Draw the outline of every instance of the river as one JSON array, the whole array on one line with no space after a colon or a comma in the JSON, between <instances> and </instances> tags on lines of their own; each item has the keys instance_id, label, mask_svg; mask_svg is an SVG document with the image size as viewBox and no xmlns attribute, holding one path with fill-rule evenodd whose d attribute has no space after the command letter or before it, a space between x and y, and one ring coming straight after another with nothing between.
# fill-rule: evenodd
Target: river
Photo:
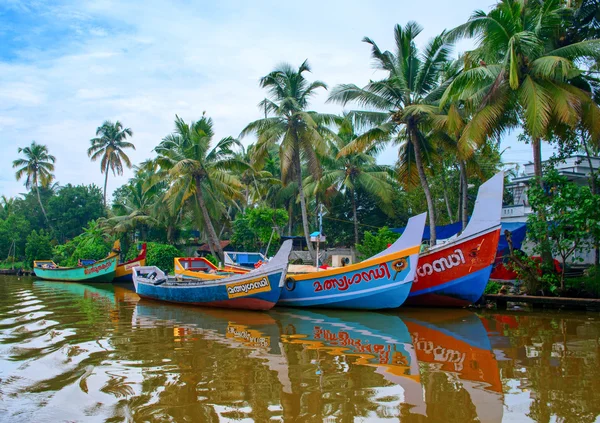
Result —
<instances>
[{"instance_id":1,"label":"river","mask_svg":"<svg viewBox=\"0 0 600 423\"><path fill-rule=\"evenodd\" d=\"M277 308L268 313L186 307L142 300L127 286L43 282L32 279L0 276L0 422L209 422L224 421L347 422L356 421L453 422L549 421L580 422L600 421L600 313L470 311L403 309L388 313L284 309Z\"/></svg>"}]
</instances>

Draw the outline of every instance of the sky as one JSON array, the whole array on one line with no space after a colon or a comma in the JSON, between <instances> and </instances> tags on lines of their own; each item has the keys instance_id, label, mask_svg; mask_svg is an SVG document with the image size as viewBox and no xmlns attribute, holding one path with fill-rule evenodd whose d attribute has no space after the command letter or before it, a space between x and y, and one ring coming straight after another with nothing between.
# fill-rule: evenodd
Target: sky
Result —
<instances>
[{"instance_id":1,"label":"sky","mask_svg":"<svg viewBox=\"0 0 600 423\"><path fill-rule=\"evenodd\" d=\"M283 61L297 67L307 58L313 70L308 79L320 79L332 87L340 83L354 83L360 86L377 77L371 63L369 46L360 40L367 35L385 49L393 48L393 26L415 20L425 27L417 41L422 45L446 28L451 28L465 21L475 9L490 10L494 0L355 1L323 1L305 0L301 2L222 0L218 2L183 0L164 1L58 0L0 0L0 195L14 196L25 191L22 182L15 179L12 161L18 157L17 149L34 141L46 145L56 158L56 180L61 184L94 183L101 187L104 181L99 162L90 162L86 152L97 128L106 120L118 120L133 130L136 150L127 153L135 164L153 156L153 148L173 130L175 114L187 121L198 120L204 112L215 120L216 140L229 135L237 137L246 124L261 117L257 104L267 94L258 86L258 80ZM513 133L503 143L505 162L524 164L532 159L529 146L516 142ZM324 90L312 100L311 109L331 113L342 112L340 105L324 104L328 94ZM109 176L109 193L134 174L126 169L123 176ZM388 150L379 157L381 163L392 164L396 156L395 150ZM469 42L456 46L456 52L469 48ZM242 140L245 145L255 141L249 137Z\"/></svg>"}]
</instances>

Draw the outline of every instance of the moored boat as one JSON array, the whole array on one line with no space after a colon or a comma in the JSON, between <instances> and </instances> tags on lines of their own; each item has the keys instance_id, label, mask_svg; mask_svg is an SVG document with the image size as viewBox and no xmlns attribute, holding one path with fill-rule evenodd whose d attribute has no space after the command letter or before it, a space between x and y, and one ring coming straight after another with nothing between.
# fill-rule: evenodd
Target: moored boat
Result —
<instances>
[{"instance_id":1,"label":"moored boat","mask_svg":"<svg viewBox=\"0 0 600 423\"><path fill-rule=\"evenodd\" d=\"M292 241L285 241L278 252L270 261L259 268L242 275L235 275L219 279L184 278L180 276L168 276L155 266L137 267L133 269L133 281L137 294L142 297L171 302L206 306L243 309L264 310L272 308L279 298L286 275L289 255L292 247Z\"/></svg>"},{"instance_id":2,"label":"moored boat","mask_svg":"<svg viewBox=\"0 0 600 423\"><path fill-rule=\"evenodd\" d=\"M359 309L377 309L396 308L402 305L407 297L414 278L425 223L426 213L410 218L402 236L386 250L362 262L348 266L303 274L289 274L278 304L285 306Z\"/></svg>"},{"instance_id":3,"label":"moored boat","mask_svg":"<svg viewBox=\"0 0 600 423\"><path fill-rule=\"evenodd\" d=\"M117 265L114 282L132 282L132 268L140 266L146 266L146 261L147 247L146 243L143 243L140 252L137 257L132 260L122 263Z\"/></svg>"},{"instance_id":4,"label":"moored boat","mask_svg":"<svg viewBox=\"0 0 600 423\"><path fill-rule=\"evenodd\" d=\"M118 241L114 245L112 250L106 258L89 264L75 267L61 267L57 265L51 260L38 260L34 261L34 274L40 279L52 281L81 282L96 282L109 283L113 281L116 271L118 257L120 250L120 245Z\"/></svg>"},{"instance_id":5,"label":"moored boat","mask_svg":"<svg viewBox=\"0 0 600 423\"><path fill-rule=\"evenodd\" d=\"M504 174L500 172L482 185L479 190L472 216L465 230L458 236L432 248L428 251L420 255L414 282L405 305L415 305L433 307L464 307L476 302L483 294L491 273L500 237L500 225L502 205Z\"/></svg>"},{"instance_id":6,"label":"moored boat","mask_svg":"<svg viewBox=\"0 0 600 423\"><path fill-rule=\"evenodd\" d=\"M247 274L251 269L227 265L221 268L218 267L204 257L178 257L174 259L174 271L176 275L188 276L195 278L206 278L207 274L218 276L215 279L223 278L232 274Z\"/></svg>"}]
</instances>

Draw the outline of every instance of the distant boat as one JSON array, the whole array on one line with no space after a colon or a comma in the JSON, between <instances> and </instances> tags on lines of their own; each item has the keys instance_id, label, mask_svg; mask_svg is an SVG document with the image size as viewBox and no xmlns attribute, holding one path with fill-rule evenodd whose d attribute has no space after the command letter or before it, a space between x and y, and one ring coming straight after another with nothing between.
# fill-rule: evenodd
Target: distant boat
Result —
<instances>
[{"instance_id":1,"label":"distant boat","mask_svg":"<svg viewBox=\"0 0 600 423\"><path fill-rule=\"evenodd\" d=\"M184 278L180 276L168 276L155 266L137 267L133 269L133 281L137 294L142 297L171 302L206 306L243 309L265 310L273 307L279 298L286 275L289 256L292 248L292 241L285 241L275 256L269 262L254 270L242 275L235 275L219 279L212 279Z\"/></svg>"},{"instance_id":2,"label":"distant boat","mask_svg":"<svg viewBox=\"0 0 600 423\"><path fill-rule=\"evenodd\" d=\"M215 279L223 278L234 274L247 274L251 269L247 268L243 268L236 266L227 265L222 268L219 268L207 259L203 257L178 257L174 259L174 270L176 275L186 276L196 278L201 278L205 279L207 274L215 275Z\"/></svg>"},{"instance_id":3,"label":"distant boat","mask_svg":"<svg viewBox=\"0 0 600 423\"><path fill-rule=\"evenodd\" d=\"M374 310L400 307L408 296L417 267L417 263L426 217L425 213L411 218L402 236L386 250L362 262L348 266L303 274L289 274L278 304L285 306L360 309Z\"/></svg>"},{"instance_id":4,"label":"distant boat","mask_svg":"<svg viewBox=\"0 0 600 423\"><path fill-rule=\"evenodd\" d=\"M143 243L141 250L137 257L132 260L122 263L117 266L115 277L113 282L132 282L132 268L139 266L145 266L146 262L147 247L146 243Z\"/></svg>"},{"instance_id":5,"label":"distant boat","mask_svg":"<svg viewBox=\"0 0 600 423\"><path fill-rule=\"evenodd\" d=\"M116 241L110 254L104 259L85 265L74 267L61 267L57 265L51 260L38 260L34 261L34 274L40 279L52 281L81 282L96 282L109 283L113 281L116 271L118 257L120 250L120 242Z\"/></svg>"},{"instance_id":6,"label":"distant boat","mask_svg":"<svg viewBox=\"0 0 600 423\"><path fill-rule=\"evenodd\" d=\"M473 213L468 225L462 233L456 237L451 238L420 255L414 281L406 304L433 307L464 307L476 302L483 294L491 274L500 236L500 225L502 206L504 173L500 172L480 186Z\"/></svg>"}]
</instances>

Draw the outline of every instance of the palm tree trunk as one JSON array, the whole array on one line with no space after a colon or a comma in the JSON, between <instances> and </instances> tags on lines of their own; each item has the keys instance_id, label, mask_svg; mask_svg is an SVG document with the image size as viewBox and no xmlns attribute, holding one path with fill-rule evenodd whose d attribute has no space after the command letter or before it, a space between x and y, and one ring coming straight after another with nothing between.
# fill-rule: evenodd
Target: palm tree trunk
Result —
<instances>
[{"instance_id":1,"label":"palm tree trunk","mask_svg":"<svg viewBox=\"0 0 600 423\"><path fill-rule=\"evenodd\" d=\"M581 135L583 145L590 170L590 187L592 194L597 195L596 177L590 155L587 142L587 138L582 130ZM600 240L596 237L594 237L594 241L595 257L594 262L595 266L600 266Z\"/></svg>"},{"instance_id":2,"label":"palm tree trunk","mask_svg":"<svg viewBox=\"0 0 600 423\"><path fill-rule=\"evenodd\" d=\"M107 163L105 171L104 191L104 197L103 195L104 204L105 209L106 207L106 203L107 185L109 170L108 160Z\"/></svg>"},{"instance_id":3,"label":"palm tree trunk","mask_svg":"<svg viewBox=\"0 0 600 423\"><path fill-rule=\"evenodd\" d=\"M38 185L35 185L37 197L42 212L46 222L51 229L50 221L49 223L49 221L44 207L42 203Z\"/></svg>"},{"instance_id":4,"label":"palm tree trunk","mask_svg":"<svg viewBox=\"0 0 600 423\"><path fill-rule=\"evenodd\" d=\"M461 185L461 206L462 210L461 214L462 220L462 230L464 231L468 223L468 181L467 177L466 164L463 160L459 160L460 175Z\"/></svg>"},{"instance_id":5,"label":"palm tree trunk","mask_svg":"<svg viewBox=\"0 0 600 423\"><path fill-rule=\"evenodd\" d=\"M435 225L436 223L434 206L431 192L428 183L423 164L421 150L416 131L416 128L410 128L409 131L411 141L413 145L415 155L415 159L420 181L427 201L430 229L430 245L432 246L436 244L436 229Z\"/></svg>"},{"instance_id":6,"label":"palm tree trunk","mask_svg":"<svg viewBox=\"0 0 600 423\"><path fill-rule=\"evenodd\" d=\"M288 204L288 236L292 237L293 221L292 217L293 213L293 204L291 200L290 200Z\"/></svg>"},{"instance_id":7,"label":"palm tree trunk","mask_svg":"<svg viewBox=\"0 0 600 423\"><path fill-rule=\"evenodd\" d=\"M315 252L310 240L310 236L305 196L303 190L303 185L301 167L299 149L298 143L296 142L296 151L294 160L296 169L296 176L298 185L302 217L303 229L307 245L308 250L313 260L315 259Z\"/></svg>"},{"instance_id":8,"label":"palm tree trunk","mask_svg":"<svg viewBox=\"0 0 600 423\"><path fill-rule=\"evenodd\" d=\"M548 233L547 226L545 226L541 248L542 268L542 273L549 273L553 271L553 266L552 264L553 260ZM541 151L541 139L535 138L532 143L533 151L534 174L543 191L544 187ZM544 223L546 220L545 211L539 210L538 213L540 218Z\"/></svg>"},{"instance_id":9,"label":"palm tree trunk","mask_svg":"<svg viewBox=\"0 0 600 423\"><path fill-rule=\"evenodd\" d=\"M220 261L224 262L224 253L211 220L206 204L201 191L200 181L199 178L196 178L196 186L197 198L198 204L201 210L208 235L209 240L209 244L212 250L214 250L217 254Z\"/></svg>"},{"instance_id":10,"label":"palm tree trunk","mask_svg":"<svg viewBox=\"0 0 600 423\"><path fill-rule=\"evenodd\" d=\"M355 191L353 189L351 192L352 197L353 211L354 230L355 240L355 245L359 243L358 224L357 214L356 199Z\"/></svg>"},{"instance_id":11,"label":"palm tree trunk","mask_svg":"<svg viewBox=\"0 0 600 423\"><path fill-rule=\"evenodd\" d=\"M447 181L446 176L445 168L443 163L442 162L441 173L442 178L443 192L444 200L445 202L450 223L452 223L452 213L448 195Z\"/></svg>"}]
</instances>

